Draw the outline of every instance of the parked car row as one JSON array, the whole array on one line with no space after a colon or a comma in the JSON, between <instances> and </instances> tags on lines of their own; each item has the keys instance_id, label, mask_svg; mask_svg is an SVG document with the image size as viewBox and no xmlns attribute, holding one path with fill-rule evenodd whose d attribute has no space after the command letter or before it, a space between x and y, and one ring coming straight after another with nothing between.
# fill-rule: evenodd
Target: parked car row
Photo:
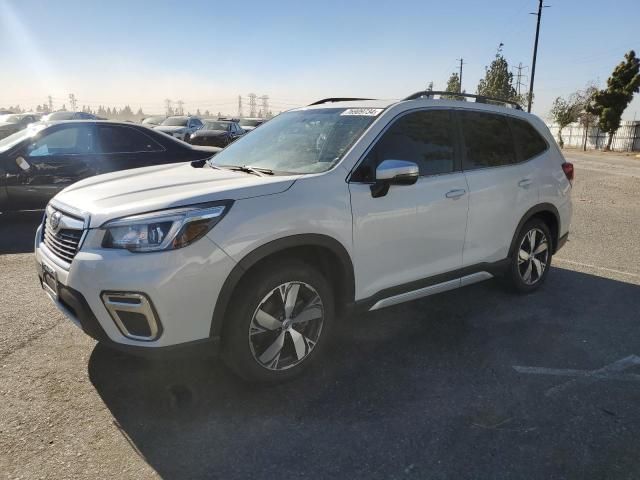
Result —
<instances>
[{"instance_id":1,"label":"parked car row","mask_svg":"<svg viewBox=\"0 0 640 480\"><path fill-rule=\"evenodd\" d=\"M259 118L244 118L240 119L223 117L216 119L201 119L196 116L169 116L155 115L142 119L141 124L165 133L188 143L221 147L225 147L244 134L250 132L266 120Z\"/></svg>"}]
</instances>

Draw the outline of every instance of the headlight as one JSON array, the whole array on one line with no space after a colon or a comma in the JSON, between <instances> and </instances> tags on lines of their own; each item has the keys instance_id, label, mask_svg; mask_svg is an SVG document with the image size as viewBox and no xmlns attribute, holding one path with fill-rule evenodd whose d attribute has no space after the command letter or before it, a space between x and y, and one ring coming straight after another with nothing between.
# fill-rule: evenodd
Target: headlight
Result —
<instances>
[{"instance_id":1,"label":"headlight","mask_svg":"<svg viewBox=\"0 0 640 480\"><path fill-rule=\"evenodd\" d=\"M182 248L205 236L224 216L231 206L232 201L225 201L183 208L173 209L128 217L111 221L101 227L105 232L102 244L102 248L113 248L126 249L133 252L146 252Z\"/></svg>"}]
</instances>

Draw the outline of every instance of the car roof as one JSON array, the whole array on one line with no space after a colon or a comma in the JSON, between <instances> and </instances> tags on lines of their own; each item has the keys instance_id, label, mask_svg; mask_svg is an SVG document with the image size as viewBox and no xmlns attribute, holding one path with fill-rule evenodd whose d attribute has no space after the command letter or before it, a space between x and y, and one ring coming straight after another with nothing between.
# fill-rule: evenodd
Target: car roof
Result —
<instances>
[{"instance_id":1,"label":"car roof","mask_svg":"<svg viewBox=\"0 0 640 480\"><path fill-rule=\"evenodd\" d=\"M87 119L75 119L71 120L46 120L37 123L49 126L65 124L102 124L111 125L134 126L141 126L133 122L127 122L111 120Z\"/></svg>"},{"instance_id":2,"label":"car roof","mask_svg":"<svg viewBox=\"0 0 640 480\"><path fill-rule=\"evenodd\" d=\"M329 102L292 109L292 111L298 111L334 108L346 109L353 108L377 108L386 109L398 105L412 106L416 108L453 108L461 110L480 110L489 112L500 113L520 117L526 120L534 119L539 120L537 116L516 108L503 106L490 103L484 103L472 101L464 101L448 99L422 97L410 100L393 99L367 100L329 101Z\"/></svg>"}]
</instances>

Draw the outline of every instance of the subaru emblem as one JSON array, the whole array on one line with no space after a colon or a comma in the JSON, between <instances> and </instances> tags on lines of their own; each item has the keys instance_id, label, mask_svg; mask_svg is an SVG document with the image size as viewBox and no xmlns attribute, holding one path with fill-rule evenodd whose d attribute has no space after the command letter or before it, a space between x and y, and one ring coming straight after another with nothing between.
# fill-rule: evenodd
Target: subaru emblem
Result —
<instances>
[{"instance_id":1,"label":"subaru emblem","mask_svg":"<svg viewBox=\"0 0 640 480\"><path fill-rule=\"evenodd\" d=\"M62 214L57 211L52 214L50 221L50 224L53 230L57 230L59 226Z\"/></svg>"}]
</instances>

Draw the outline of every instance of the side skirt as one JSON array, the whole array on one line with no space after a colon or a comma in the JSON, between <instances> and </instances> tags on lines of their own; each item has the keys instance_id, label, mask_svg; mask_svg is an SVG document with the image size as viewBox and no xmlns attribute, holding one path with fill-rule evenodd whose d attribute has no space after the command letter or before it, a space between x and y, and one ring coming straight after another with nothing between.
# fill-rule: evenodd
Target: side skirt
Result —
<instances>
[{"instance_id":1,"label":"side skirt","mask_svg":"<svg viewBox=\"0 0 640 480\"><path fill-rule=\"evenodd\" d=\"M506 271L509 266L509 258L493 263L485 263L459 269L454 271L383 290L369 298L357 301L352 307L357 312L371 311L406 302L487 280Z\"/></svg>"}]
</instances>

